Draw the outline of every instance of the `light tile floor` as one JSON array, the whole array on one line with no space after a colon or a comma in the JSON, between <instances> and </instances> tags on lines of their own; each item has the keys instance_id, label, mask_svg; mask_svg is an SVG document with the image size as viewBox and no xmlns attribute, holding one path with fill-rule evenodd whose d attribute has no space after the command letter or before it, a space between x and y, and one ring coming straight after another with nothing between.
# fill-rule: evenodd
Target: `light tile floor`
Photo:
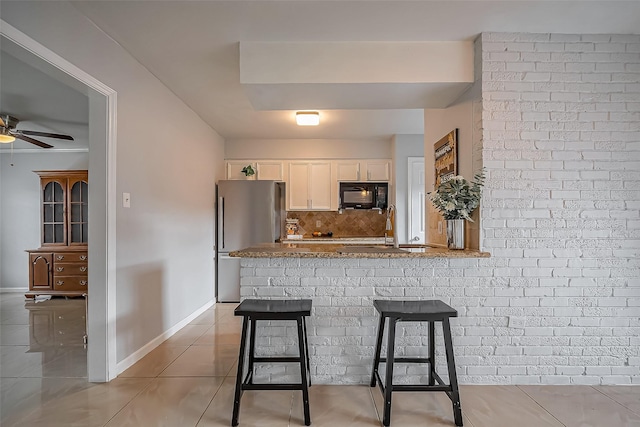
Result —
<instances>
[{"instance_id":1,"label":"light tile floor","mask_svg":"<svg viewBox=\"0 0 640 427\"><path fill-rule=\"evenodd\" d=\"M233 316L234 304L220 304L208 310L110 383L93 384L86 381L86 351L83 345L84 325L84 299L54 299L37 303L25 302L22 294L2 293L0 297L0 424L4 427L16 426L79 427L104 426L126 426L209 427L230 425L241 320ZM530 427L565 426L623 427L640 426L640 387L610 386L498 386L464 385L461 389L464 424L469 427ZM365 386L333 386L313 385L310 390L312 426L340 427L381 426L382 398L379 390ZM240 417L240 426L302 426L303 421L300 391L254 391L243 395ZM393 398L392 426L454 426L451 405L444 393L396 393Z\"/></svg>"}]
</instances>

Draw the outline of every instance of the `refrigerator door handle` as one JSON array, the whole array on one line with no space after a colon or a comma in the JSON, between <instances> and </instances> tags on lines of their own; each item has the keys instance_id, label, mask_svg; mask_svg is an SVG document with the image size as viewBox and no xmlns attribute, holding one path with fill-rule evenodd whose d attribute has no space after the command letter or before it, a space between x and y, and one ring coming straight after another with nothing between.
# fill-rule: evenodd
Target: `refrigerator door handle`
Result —
<instances>
[{"instance_id":1,"label":"refrigerator door handle","mask_svg":"<svg viewBox=\"0 0 640 427\"><path fill-rule=\"evenodd\" d=\"M225 249L225 239L224 216L225 212L224 207L224 197L219 197L218 208L218 220L219 240L218 245L219 243L220 250Z\"/></svg>"}]
</instances>

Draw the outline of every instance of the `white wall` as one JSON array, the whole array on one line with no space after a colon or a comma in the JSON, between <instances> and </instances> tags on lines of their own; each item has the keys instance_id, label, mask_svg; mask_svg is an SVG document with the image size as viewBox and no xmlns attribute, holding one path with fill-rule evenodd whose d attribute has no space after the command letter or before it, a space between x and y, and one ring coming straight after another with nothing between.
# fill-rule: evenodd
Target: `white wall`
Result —
<instances>
[{"instance_id":1,"label":"white wall","mask_svg":"<svg viewBox=\"0 0 640 427\"><path fill-rule=\"evenodd\" d=\"M393 153L393 192L395 196L394 204L397 210L396 224L399 243L408 243L408 220L409 216L408 207L408 157L424 157L424 135L396 135L393 139L392 145Z\"/></svg>"},{"instance_id":2,"label":"white wall","mask_svg":"<svg viewBox=\"0 0 640 427\"><path fill-rule=\"evenodd\" d=\"M370 158L375 159L388 159L392 157L391 140L373 140L315 139L294 139L286 140L261 139L257 140L228 140L225 144L225 158L229 160L238 159L335 159L343 158L348 159Z\"/></svg>"},{"instance_id":3,"label":"white wall","mask_svg":"<svg viewBox=\"0 0 640 427\"><path fill-rule=\"evenodd\" d=\"M39 153L14 154L12 160L10 153L6 151L0 152L0 288L27 291L28 287L28 255L25 250L40 248L41 239L40 178L32 171L41 170L55 170L88 169L89 152L47 152L43 151Z\"/></svg>"},{"instance_id":4,"label":"white wall","mask_svg":"<svg viewBox=\"0 0 640 427\"><path fill-rule=\"evenodd\" d=\"M111 88L117 91L117 193L120 201L122 191L131 193L131 209L117 208L117 250L116 295L117 361L121 362L158 336L167 331L214 298L213 238L214 234L214 184L223 174L224 144L222 138L115 42L104 34L67 2L16 2L2 4L2 18L20 30ZM42 25L43 22L56 22L56 25Z\"/></svg>"},{"instance_id":5,"label":"white wall","mask_svg":"<svg viewBox=\"0 0 640 427\"><path fill-rule=\"evenodd\" d=\"M470 181L474 174L474 142L480 138L481 131L478 127L478 120L481 115L479 108L479 101L465 100L446 109L425 109L425 129L424 140L426 193L434 190L435 181L434 164L434 144L454 129L458 128L458 174L463 176ZM444 223L439 227L437 223L440 218L432 203L427 202L427 242L435 244L446 244L446 227ZM478 231L473 229L477 224L467 223L467 232L466 247L477 249L479 244L477 235Z\"/></svg>"}]
</instances>

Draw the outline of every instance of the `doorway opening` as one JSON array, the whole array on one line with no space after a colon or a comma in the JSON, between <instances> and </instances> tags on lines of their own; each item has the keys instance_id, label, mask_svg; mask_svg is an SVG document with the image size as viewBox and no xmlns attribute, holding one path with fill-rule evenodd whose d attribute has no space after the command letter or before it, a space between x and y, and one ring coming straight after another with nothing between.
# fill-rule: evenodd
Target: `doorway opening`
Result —
<instances>
[{"instance_id":1,"label":"doorway opening","mask_svg":"<svg viewBox=\"0 0 640 427\"><path fill-rule=\"evenodd\" d=\"M87 374L89 382L106 382L116 377L115 320L116 316L115 291L115 248L116 166L115 162L116 132L116 92L44 46L4 21L0 20L0 35L20 47L26 52L60 70L83 86L89 99L89 181L91 185L88 202L89 208L89 232L88 257L89 266L88 277L90 297L88 303L87 331L88 337Z\"/></svg>"}]
</instances>

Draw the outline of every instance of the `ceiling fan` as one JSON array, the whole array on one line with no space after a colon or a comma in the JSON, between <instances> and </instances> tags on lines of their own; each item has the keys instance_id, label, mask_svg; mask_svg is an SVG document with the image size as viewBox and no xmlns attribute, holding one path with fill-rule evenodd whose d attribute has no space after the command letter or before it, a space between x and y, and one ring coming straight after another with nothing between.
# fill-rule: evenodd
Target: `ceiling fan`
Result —
<instances>
[{"instance_id":1,"label":"ceiling fan","mask_svg":"<svg viewBox=\"0 0 640 427\"><path fill-rule=\"evenodd\" d=\"M43 148L51 148L54 146L30 137L29 135L74 141L74 138L68 135L25 130L18 130L16 127L20 120L7 114L0 114L0 143L8 143L12 142L17 138Z\"/></svg>"}]
</instances>

